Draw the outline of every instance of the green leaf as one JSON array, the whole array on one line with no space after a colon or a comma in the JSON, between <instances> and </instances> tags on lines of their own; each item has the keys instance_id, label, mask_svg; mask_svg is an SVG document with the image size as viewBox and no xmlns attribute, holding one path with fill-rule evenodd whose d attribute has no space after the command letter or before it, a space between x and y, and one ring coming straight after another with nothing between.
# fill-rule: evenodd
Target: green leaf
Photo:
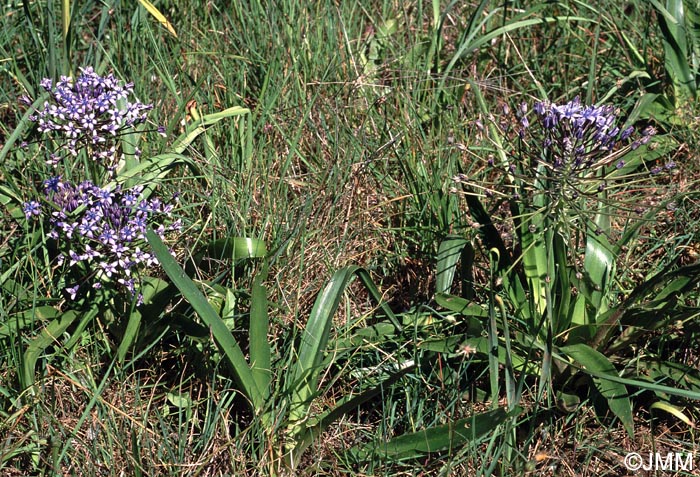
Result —
<instances>
[{"instance_id":1,"label":"green leaf","mask_svg":"<svg viewBox=\"0 0 700 477\"><path fill-rule=\"evenodd\" d=\"M126 328L120 344L117 350L117 358L120 363L123 363L127 353L131 346L134 342L141 324L142 317L141 313L137 308L130 313Z\"/></svg>"},{"instance_id":2,"label":"green leaf","mask_svg":"<svg viewBox=\"0 0 700 477\"><path fill-rule=\"evenodd\" d=\"M659 401L654 403L650 406L650 410L660 409L674 416L685 423L692 429L696 427L694 423L691 418L681 411L681 409L666 402Z\"/></svg>"},{"instance_id":3,"label":"green leaf","mask_svg":"<svg viewBox=\"0 0 700 477\"><path fill-rule=\"evenodd\" d=\"M245 237L229 237L213 241L206 245L202 252L203 255L212 258L221 259L226 258L234 260L266 257L268 252L264 241L257 239Z\"/></svg>"},{"instance_id":4,"label":"green leaf","mask_svg":"<svg viewBox=\"0 0 700 477\"><path fill-rule=\"evenodd\" d=\"M23 367L20 373L20 381L24 389L30 387L34 382L34 374L37 361L42 353L58 339L81 314L77 311L73 310L69 310L59 315L44 328L39 335L33 339L24 354L23 359ZM98 309L94 307L87 312L86 317L91 318L97 315Z\"/></svg>"},{"instance_id":5,"label":"green leaf","mask_svg":"<svg viewBox=\"0 0 700 477\"><path fill-rule=\"evenodd\" d=\"M56 319L62 312L51 306L40 306L35 308L10 315L2 320L4 321L0 327L0 338L6 338L14 336L22 329L40 321L46 321Z\"/></svg>"},{"instance_id":6,"label":"green leaf","mask_svg":"<svg viewBox=\"0 0 700 477\"><path fill-rule=\"evenodd\" d=\"M520 220L520 225L518 229L519 237L522 248L522 261L524 272L526 277L531 299L534 303L536 314L538 316L543 314L547 303L546 301L545 280L548 274L548 253L552 253L551 249L548 252L545 242L544 218L543 214L535 213L527 220Z\"/></svg>"},{"instance_id":7,"label":"green leaf","mask_svg":"<svg viewBox=\"0 0 700 477\"><path fill-rule=\"evenodd\" d=\"M374 455L392 461L414 458L420 458L434 452L453 451L469 442L475 442L491 433L509 418L520 413L520 409L516 407L510 414L504 409L497 409L434 427L396 437L383 444L373 443L354 450L359 459L364 460L369 456Z\"/></svg>"},{"instance_id":8,"label":"green leaf","mask_svg":"<svg viewBox=\"0 0 700 477\"><path fill-rule=\"evenodd\" d=\"M390 309L383 301L381 296L366 270L356 266L349 266L335 272L330 280L318 296L312 309L307 323L302 335L297 362L286 384L287 390L291 395L289 419L289 429L291 434L297 437L301 435L311 402L317 391L320 375L322 369L320 365L327 350L328 340L333 318L345 291L352 278L356 275L360 278L372 297L378 302L396 329L402 329L396 317Z\"/></svg>"},{"instance_id":9,"label":"green leaf","mask_svg":"<svg viewBox=\"0 0 700 477\"><path fill-rule=\"evenodd\" d=\"M435 297L436 303L442 307L454 313L469 317L485 318L489 316L488 308L485 307L467 299L444 293L438 293Z\"/></svg>"},{"instance_id":10,"label":"green leaf","mask_svg":"<svg viewBox=\"0 0 700 477\"><path fill-rule=\"evenodd\" d=\"M187 394L183 393L167 392L166 395L167 400L174 406L181 409L190 409L194 405L192 398Z\"/></svg>"},{"instance_id":11,"label":"green leaf","mask_svg":"<svg viewBox=\"0 0 700 477\"><path fill-rule=\"evenodd\" d=\"M316 438L322 434L333 422L354 410L362 404L380 395L407 373L415 369L415 364L403 367L398 371L390 375L380 382L356 395L348 395L341 399L339 403L331 409L323 413L320 417L311 420L308 426L298 440L297 445L292 456L292 465L300 459L303 453L313 441Z\"/></svg>"},{"instance_id":12,"label":"green leaf","mask_svg":"<svg viewBox=\"0 0 700 477\"><path fill-rule=\"evenodd\" d=\"M696 86L695 75L689 63L690 59L687 42L687 34L685 28L686 21L684 11L684 0L667 0L665 9L657 0L650 0L651 4L656 8L659 13L658 17L664 45L664 57L666 71L673 82L675 107L679 107L684 102L696 97Z\"/></svg>"},{"instance_id":13,"label":"green leaf","mask_svg":"<svg viewBox=\"0 0 700 477\"><path fill-rule=\"evenodd\" d=\"M220 349L224 353L233 372L235 381L242 391L251 401L253 409L257 412L261 410L264 403L263 395L256 382L240 347L224 322L213 309L205 297L172 256L165 245L157 234L149 229L147 233L147 240L151 245L155 254L167 275L206 325L210 327L213 337Z\"/></svg>"},{"instance_id":14,"label":"green leaf","mask_svg":"<svg viewBox=\"0 0 700 477\"><path fill-rule=\"evenodd\" d=\"M0 204L4 204L9 216L20 222L27 220L22 209L22 200L9 188L3 185L0 185Z\"/></svg>"},{"instance_id":15,"label":"green leaf","mask_svg":"<svg viewBox=\"0 0 700 477\"><path fill-rule=\"evenodd\" d=\"M619 377L616 369L604 355L585 344L581 343L558 348L560 351L568 356L580 365L584 371L593 371L598 373L592 377L596 388L607 401L610 409L620 420L631 438L634 438L634 424L631 403L627 389L624 384L606 378L606 376Z\"/></svg>"},{"instance_id":16,"label":"green leaf","mask_svg":"<svg viewBox=\"0 0 700 477\"><path fill-rule=\"evenodd\" d=\"M615 258L610 244L605 234L610 230L610 218L603 205L603 209L595 218L595 227L590 227L587 234L584 268L586 277L585 286L583 287L586 298L591 307L591 314L588 323L596 323L598 317L607 311L607 297L610 296L609 290L612 285Z\"/></svg>"},{"instance_id":17,"label":"green leaf","mask_svg":"<svg viewBox=\"0 0 700 477\"><path fill-rule=\"evenodd\" d=\"M249 109L236 106L219 112L203 116L200 120L189 125L184 133L176 139L172 147L173 152L180 154L186 150L199 135L205 132L207 127L216 123L223 119L242 115L250 113Z\"/></svg>"},{"instance_id":18,"label":"green leaf","mask_svg":"<svg viewBox=\"0 0 700 477\"><path fill-rule=\"evenodd\" d=\"M465 251L471 248L471 243L466 238L460 237L451 237L441 242L438 250L436 272L436 293L449 293L453 282L457 264Z\"/></svg>"},{"instance_id":19,"label":"green leaf","mask_svg":"<svg viewBox=\"0 0 700 477\"><path fill-rule=\"evenodd\" d=\"M147 183L154 182L165 177L174 167L183 164L188 166L195 174L198 173L197 167L193 160L186 156L176 153L167 153L145 158L131 168L121 171L118 176L114 180L107 184L107 187L113 187L117 184L129 184L131 179L138 178L140 183Z\"/></svg>"},{"instance_id":20,"label":"green leaf","mask_svg":"<svg viewBox=\"0 0 700 477\"><path fill-rule=\"evenodd\" d=\"M250 323L249 327L250 337L249 341L250 351L250 359L251 371L259 389L266 400L269 395L271 375L271 351L267 336L269 324L267 296L267 292L265 288L262 284L262 274L254 280L252 287L251 298Z\"/></svg>"},{"instance_id":21,"label":"green leaf","mask_svg":"<svg viewBox=\"0 0 700 477\"><path fill-rule=\"evenodd\" d=\"M354 274L360 268L356 266L350 266L337 271L330 280L319 295L313 307L306 326L302 334L297 363L291 374L292 379L289 385L292 393L292 400L289 421L294 433L298 433L300 429L298 423L307 417L307 412L313 395L315 394L321 369L319 365L326 351L332 320L345 290Z\"/></svg>"},{"instance_id":22,"label":"green leaf","mask_svg":"<svg viewBox=\"0 0 700 477\"><path fill-rule=\"evenodd\" d=\"M124 362L128 351L136 340L142 321L144 315L150 320L156 319L161 310L164 308L164 302L170 295L169 284L162 280L152 277L142 277L140 291L143 303L141 307L135 309L130 313L126 328L122 336L120 344L117 350L117 358L120 363ZM152 306L156 304L156 309Z\"/></svg>"}]
</instances>

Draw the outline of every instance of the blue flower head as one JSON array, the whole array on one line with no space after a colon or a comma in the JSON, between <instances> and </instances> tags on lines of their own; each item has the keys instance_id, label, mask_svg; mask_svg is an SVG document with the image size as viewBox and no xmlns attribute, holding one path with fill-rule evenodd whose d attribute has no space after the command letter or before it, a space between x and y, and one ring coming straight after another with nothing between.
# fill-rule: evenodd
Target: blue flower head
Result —
<instances>
[{"instance_id":1,"label":"blue flower head","mask_svg":"<svg viewBox=\"0 0 700 477\"><path fill-rule=\"evenodd\" d=\"M172 206L163 204L160 199L138 199L144 188L138 187L124 191L118 185L115 189L101 188L89 181L85 181L77 185L55 177L44 181L44 189L47 202L52 205L49 221L51 229L48 235L56 241L60 252L57 263L66 265L71 269L81 272L83 282L92 281L92 288L101 288L108 283L135 296L136 279L143 270L157 262L152 254L143 250L147 248L145 236L147 227L152 227L162 237L169 231L180 231L180 222L172 220ZM24 210L27 217L40 215L41 209L37 201L25 203ZM75 297L82 282L67 290L69 296Z\"/></svg>"},{"instance_id":2,"label":"blue flower head","mask_svg":"<svg viewBox=\"0 0 700 477\"><path fill-rule=\"evenodd\" d=\"M131 102L128 98L133 92L133 83L123 85L111 74L103 77L99 75L90 67L80 68L81 74L76 78L62 76L55 85L50 79L44 79L40 85L49 93L50 97L31 119L38 124L38 130L62 144L62 148L74 157L80 150L85 149L93 160L111 168L118 160L116 142L118 134L128 128L146 121L147 114L154 106L137 101ZM52 156L49 162L54 166L58 161L57 157Z\"/></svg>"}]
</instances>

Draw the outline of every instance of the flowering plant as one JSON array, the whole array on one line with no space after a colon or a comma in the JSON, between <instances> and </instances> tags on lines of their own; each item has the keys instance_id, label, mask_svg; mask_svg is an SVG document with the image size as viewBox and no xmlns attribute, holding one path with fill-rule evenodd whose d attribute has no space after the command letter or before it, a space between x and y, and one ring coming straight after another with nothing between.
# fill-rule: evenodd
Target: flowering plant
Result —
<instances>
[{"instance_id":1,"label":"flowering plant","mask_svg":"<svg viewBox=\"0 0 700 477\"><path fill-rule=\"evenodd\" d=\"M47 141L33 144L38 152L46 155L50 171L47 175L45 164L29 168L33 176L22 184L43 184L27 194L26 187L0 187L0 201L7 204L12 217L25 223L24 245L34 252L41 253L41 260L28 256L28 264L43 263L50 272L43 294L52 303L41 308L47 322L47 334L52 337L61 335L79 321L66 347L72 347L89 322L98 316L120 342L116 357L122 361L136 340L158 336L159 318L177 298L176 290L148 271L161 261L151 251L150 236L164 240L168 234L181 230L181 222L173 217L178 193L172 202L165 202L154 194L158 184L178 165L184 164L198 177L201 173L196 163L182 153L209 127L224 119L249 113L248 109L237 107L198 117L173 142L168 151L155 155L143 154L138 146L151 106L132 99L133 83L123 84L112 75L100 76L91 67L85 67L76 78L62 77L56 82L46 78L40 83L46 92L46 100L24 101L32 107L21 127L33 122ZM34 367L41 352L33 352L26 359L21 375L23 386L32 385L34 378ZM31 344L32 349L43 350L54 341L39 336ZM30 144L23 141L16 154L23 163ZM56 287L69 299L54 305ZM34 310L37 301L24 298L22 305ZM205 246L195 257L203 257L211 247ZM157 127L157 132L164 137L165 127ZM20 136L19 129L12 141Z\"/></svg>"},{"instance_id":2,"label":"flowering plant","mask_svg":"<svg viewBox=\"0 0 700 477\"><path fill-rule=\"evenodd\" d=\"M625 247L630 247L640 227L652 220L662 204L643 209L638 191L647 183L654 187L652 177L676 166L672 161L663 162L662 141L651 141L656 129L648 125L638 132L633 127L620 124L617 110L611 106L584 105L576 98L562 105L544 101L536 103L531 110L526 104L520 105L513 117L489 124L489 131L500 162L490 157L488 173L494 182L480 181L462 174L454 179L463 186L473 223L490 263L488 346L499 346L499 336L506 336L506 346L511 346L508 328L514 325L520 338L507 353L508 381L515 374L514 362L527 363L535 355L541 356L539 392L552 399L553 384L565 382L580 370L590 375L594 389L607 400L610 409L621 421L629 433L634 433L631 405L625 384L619 382L619 372L605 353L624 348L630 333L611 340L616 323L640 316L640 302L673 277L670 273L662 273L637 287L625 300L618 291L617 261ZM509 405L516 405L519 399L512 379L507 385ZM506 210L497 206L489 213L482 203L483 198L507 204ZM467 339L466 344L478 348L486 338ZM456 312L461 312L440 295L438 302ZM473 246L465 239L452 253L460 254L463 248ZM670 298L663 304L674 317L674 300ZM683 292L670 286L662 297ZM493 373L497 374L499 362L490 356ZM532 372L534 368L521 364L517 371ZM625 201L624 194L635 194L631 200ZM474 288L466 295L477 296ZM615 226L615 216L622 217Z\"/></svg>"}]
</instances>

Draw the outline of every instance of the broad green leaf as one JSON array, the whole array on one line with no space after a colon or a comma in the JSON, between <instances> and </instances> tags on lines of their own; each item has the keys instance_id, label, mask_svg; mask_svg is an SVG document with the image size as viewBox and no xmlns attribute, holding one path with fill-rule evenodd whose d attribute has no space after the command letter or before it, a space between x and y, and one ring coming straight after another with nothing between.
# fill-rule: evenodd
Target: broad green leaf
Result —
<instances>
[{"instance_id":1,"label":"broad green leaf","mask_svg":"<svg viewBox=\"0 0 700 477\"><path fill-rule=\"evenodd\" d=\"M291 467L300 459L304 452L312 442L322 434L333 422L356 409L362 404L380 395L407 373L415 369L415 364L403 367L380 382L356 395L347 395L331 409L325 412L319 417L312 419L299 437L294 450L289 456Z\"/></svg>"},{"instance_id":2,"label":"broad green leaf","mask_svg":"<svg viewBox=\"0 0 700 477\"><path fill-rule=\"evenodd\" d=\"M610 229L610 217L605 206L601 204L601 212L596 215L593 226L588 229L584 262L585 278L586 278L584 290L586 298L591 307L591 314L588 323L597 323L597 317L607 311L607 299L610 295L609 290L612 284L615 263L615 258L610 244L606 236Z\"/></svg>"},{"instance_id":3,"label":"broad green leaf","mask_svg":"<svg viewBox=\"0 0 700 477\"><path fill-rule=\"evenodd\" d=\"M303 421L308 417L308 411L312 400L317 391L320 374L322 370L320 365L327 350L328 339L333 319L343 295L353 276L357 275L361 280L371 295L379 304L397 330L402 329L396 317L390 309L383 301L381 296L366 270L356 266L348 266L336 272L318 296L312 309L306 326L302 334L296 366L290 372L290 380L286 382L287 390L291 395L289 419L289 431L294 436L299 436L302 431L304 425Z\"/></svg>"},{"instance_id":4,"label":"broad green leaf","mask_svg":"<svg viewBox=\"0 0 700 477\"><path fill-rule=\"evenodd\" d=\"M22 200L9 188L3 185L0 185L0 204L4 205L8 213L8 215L18 221L25 221L25 216L22 207Z\"/></svg>"},{"instance_id":5,"label":"broad green leaf","mask_svg":"<svg viewBox=\"0 0 700 477\"><path fill-rule=\"evenodd\" d=\"M181 154L175 153L166 153L142 159L139 163L130 169L121 171L117 177L106 186L110 187L114 187L117 183L121 184L128 183L129 179L138 178L140 183L147 183L156 181L163 178L169 173L171 169L181 164L185 164L189 167L196 173L198 168L191 159Z\"/></svg>"},{"instance_id":6,"label":"broad green leaf","mask_svg":"<svg viewBox=\"0 0 700 477\"><path fill-rule=\"evenodd\" d=\"M267 296L267 292L265 288L262 284L262 274L254 280L252 287L249 333L250 361L251 371L264 400L269 396L271 375L271 351L267 336L269 324Z\"/></svg>"},{"instance_id":7,"label":"broad green leaf","mask_svg":"<svg viewBox=\"0 0 700 477\"><path fill-rule=\"evenodd\" d=\"M664 361L639 361L640 375L647 377L654 382L672 384L677 388L684 389L700 393L700 372L698 369L679 363ZM661 398L667 398L666 393L657 393Z\"/></svg>"},{"instance_id":8,"label":"broad green leaf","mask_svg":"<svg viewBox=\"0 0 700 477\"><path fill-rule=\"evenodd\" d=\"M695 391L681 388L662 385L636 379L630 379L603 373L590 369L578 368L582 371L589 375L613 382L622 384L626 386L631 386L657 393L664 393L668 395L681 397L700 401L700 391ZM560 356L555 356L568 364L572 364Z\"/></svg>"},{"instance_id":9,"label":"broad green leaf","mask_svg":"<svg viewBox=\"0 0 700 477\"><path fill-rule=\"evenodd\" d=\"M42 321L46 321L56 319L62 312L51 306L41 306L7 316L0 327L0 338L6 338L14 336L21 330L35 323Z\"/></svg>"},{"instance_id":10,"label":"broad green leaf","mask_svg":"<svg viewBox=\"0 0 700 477\"><path fill-rule=\"evenodd\" d=\"M237 116L249 113L249 109L236 106L219 112L203 116L200 120L189 125L184 133L176 139L172 147L172 152L180 154L186 150L199 135L206 131L207 127L216 123L223 119Z\"/></svg>"},{"instance_id":11,"label":"broad green leaf","mask_svg":"<svg viewBox=\"0 0 700 477\"><path fill-rule=\"evenodd\" d=\"M189 409L194 405L192 398L188 395L183 393L167 392L166 395L167 400L174 406L181 409Z\"/></svg>"},{"instance_id":12,"label":"broad green leaf","mask_svg":"<svg viewBox=\"0 0 700 477\"><path fill-rule=\"evenodd\" d=\"M684 11L684 0L666 0L666 9L656 0L650 0L651 4L656 8L660 15L658 17L664 45L664 52L665 68L673 83L675 107L679 106L684 102L696 97L696 84L695 75L690 66L690 57L687 42L687 34L685 28L686 21Z\"/></svg>"},{"instance_id":13,"label":"broad green leaf","mask_svg":"<svg viewBox=\"0 0 700 477\"><path fill-rule=\"evenodd\" d=\"M256 258L263 258L267 256L267 248L264 241L257 239L245 237L226 237L228 238L219 239L211 242L205 246L201 253L205 256L212 258L221 259L225 258L234 260Z\"/></svg>"},{"instance_id":14,"label":"broad green leaf","mask_svg":"<svg viewBox=\"0 0 700 477\"><path fill-rule=\"evenodd\" d=\"M467 335L453 335L446 338L438 338L422 341L417 345L418 349L426 350L441 353L450 354L458 351L458 347L465 339Z\"/></svg>"},{"instance_id":15,"label":"broad green leaf","mask_svg":"<svg viewBox=\"0 0 700 477\"><path fill-rule=\"evenodd\" d=\"M618 377L617 370L604 355L585 344L580 343L562 347L558 349L580 365L585 372L594 371L598 374L593 376L593 381L597 389L606 400L611 411L619 418L631 438L634 436L634 425L631 402L629 398L629 394L625 385L617 381L610 380L606 376Z\"/></svg>"},{"instance_id":16,"label":"broad green leaf","mask_svg":"<svg viewBox=\"0 0 700 477\"><path fill-rule=\"evenodd\" d=\"M356 350L358 347L366 345L374 346L391 339L396 335L396 328L393 324L386 322L381 322L373 325L355 330L352 336L335 340L333 344L334 346L333 354L337 356L348 351Z\"/></svg>"},{"instance_id":17,"label":"broad green leaf","mask_svg":"<svg viewBox=\"0 0 700 477\"><path fill-rule=\"evenodd\" d=\"M443 293L438 293L435 297L437 304L446 309L454 313L469 317L485 318L489 316L487 308L472 301L456 296Z\"/></svg>"},{"instance_id":18,"label":"broad green leaf","mask_svg":"<svg viewBox=\"0 0 700 477\"><path fill-rule=\"evenodd\" d=\"M139 291L142 296L142 305L131 312L119 346L117 350L117 359L123 364L127 353L136 340L144 316L149 320L155 320L160 314L171 295L170 285L166 282L160 279L152 277L141 277L141 286Z\"/></svg>"},{"instance_id":19,"label":"broad green leaf","mask_svg":"<svg viewBox=\"0 0 700 477\"><path fill-rule=\"evenodd\" d=\"M120 363L123 363L128 351L135 340L142 321L142 314L137 308L130 313L125 331L117 351L117 358Z\"/></svg>"},{"instance_id":20,"label":"broad green leaf","mask_svg":"<svg viewBox=\"0 0 700 477\"><path fill-rule=\"evenodd\" d=\"M586 323L586 301L583 294L577 294L574 304L569 311L569 319L570 327L565 336L566 343L571 344L581 342L589 343L595 332L594 325Z\"/></svg>"},{"instance_id":21,"label":"broad green leaf","mask_svg":"<svg viewBox=\"0 0 700 477\"><path fill-rule=\"evenodd\" d=\"M372 455L391 461L424 457L431 453L445 451L455 451L468 442L477 442L482 438L495 431L497 427L503 423L509 418L516 415L520 412L520 408L515 408L510 414L504 409L497 409L434 427L396 437L383 444L364 445L354 451L359 459L363 460Z\"/></svg>"},{"instance_id":22,"label":"broad green leaf","mask_svg":"<svg viewBox=\"0 0 700 477\"><path fill-rule=\"evenodd\" d=\"M568 261L569 246L564 241L563 237L559 234L553 234L552 243L552 249L554 270L552 274L553 280L551 287L551 299L553 303L553 330L556 335L568 331L571 325L572 313L576 308L571 303L576 300L572 293L571 275L572 271Z\"/></svg>"},{"instance_id":23,"label":"broad green leaf","mask_svg":"<svg viewBox=\"0 0 700 477\"><path fill-rule=\"evenodd\" d=\"M221 351L225 354L233 372L235 381L251 402L254 410L258 412L263 408L263 395L256 382L240 347L224 322L212 308L205 297L172 256L165 245L157 234L149 229L147 233L147 239L165 272L206 325L210 327L213 336Z\"/></svg>"},{"instance_id":24,"label":"broad green leaf","mask_svg":"<svg viewBox=\"0 0 700 477\"><path fill-rule=\"evenodd\" d=\"M453 282L457 264L462 255L465 248L471 247L470 243L466 238L458 237L451 237L440 243L438 251L436 273L436 293L449 293Z\"/></svg>"},{"instance_id":25,"label":"broad green leaf","mask_svg":"<svg viewBox=\"0 0 700 477\"><path fill-rule=\"evenodd\" d=\"M77 318L81 316L80 312L73 310L69 310L60 314L43 329L38 336L33 339L26 350L23 357L23 367L20 373L20 380L24 389L29 388L34 382L34 374L37 361L46 348L55 343L59 338ZM98 310L96 306L85 313L88 318L96 316Z\"/></svg>"},{"instance_id":26,"label":"broad green leaf","mask_svg":"<svg viewBox=\"0 0 700 477\"><path fill-rule=\"evenodd\" d=\"M522 248L522 254L521 258L525 275L527 280L530 296L534 303L536 314L538 316L544 313L546 306L545 280L548 274L548 253L552 253L551 249L548 251L545 242L544 217L539 213L533 215L530 220L521 220L518 230L519 238Z\"/></svg>"},{"instance_id":27,"label":"broad green leaf","mask_svg":"<svg viewBox=\"0 0 700 477\"><path fill-rule=\"evenodd\" d=\"M579 407L581 400L578 395L573 394L569 394L561 392L557 392L556 396L556 405L559 410L566 413L570 413L575 411Z\"/></svg>"},{"instance_id":28,"label":"broad green leaf","mask_svg":"<svg viewBox=\"0 0 700 477\"><path fill-rule=\"evenodd\" d=\"M692 60L692 70L696 77L700 69L700 5L697 1L689 0L684 3L686 26L689 33L689 38L691 42L690 52Z\"/></svg>"},{"instance_id":29,"label":"broad green leaf","mask_svg":"<svg viewBox=\"0 0 700 477\"><path fill-rule=\"evenodd\" d=\"M350 266L337 271L318 296L302 335L296 367L291 372L292 381L288 384L292 399L289 419L293 434L297 434L300 430L299 422L305 419L313 395L315 394L321 369L319 367L326 349L333 318L346 288L354 274L360 268L356 266Z\"/></svg>"},{"instance_id":30,"label":"broad green leaf","mask_svg":"<svg viewBox=\"0 0 700 477\"><path fill-rule=\"evenodd\" d=\"M598 330L591 343L596 348L605 344L611 330L618 321L629 314L639 313L634 308L656 290L659 285L679 277L690 277L693 279L689 281L682 280L684 284L684 289L689 290L692 286L700 281L700 264L694 264L676 268L674 263L670 263L666 268L636 287L623 302L614 309L609 311L599 317ZM675 313L675 311L666 308L666 313ZM677 285L677 281L673 286Z\"/></svg>"}]
</instances>

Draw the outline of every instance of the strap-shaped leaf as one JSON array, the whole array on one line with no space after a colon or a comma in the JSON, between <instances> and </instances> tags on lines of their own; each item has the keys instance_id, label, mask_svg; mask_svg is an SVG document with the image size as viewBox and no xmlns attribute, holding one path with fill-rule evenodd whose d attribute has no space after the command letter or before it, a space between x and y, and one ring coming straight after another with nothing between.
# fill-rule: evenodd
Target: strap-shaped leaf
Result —
<instances>
[{"instance_id":1,"label":"strap-shaped leaf","mask_svg":"<svg viewBox=\"0 0 700 477\"><path fill-rule=\"evenodd\" d=\"M345 291L352 278L356 275L360 278L370 294L379 304L397 330L402 329L396 317L388 306L383 301L381 295L372 281L367 271L357 266L349 266L335 272L316 300L301 338L297 363L291 373L286 385L291 397L289 420L289 428L291 435L300 437L305 426L304 421L308 416L309 407L318 387L320 375L322 369L321 364L327 349L328 340L333 318Z\"/></svg>"},{"instance_id":2,"label":"strap-shaped leaf","mask_svg":"<svg viewBox=\"0 0 700 477\"><path fill-rule=\"evenodd\" d=\"M423 457L430 453L457 449L470 441L476 441L492 432L509 418L516 415L521 411L518 407L509 413L504 409L496 409L452 422L396 437L381 445L372 444L351 450L359 459L363 460L373 455L392 461Z\"/></svg>"},{"instance_id":3,"label":"strap-shaped leaf","mask_svg":"<svg viewBox=\"0 0 700 477\"><path fill-rule=\"evenodd\" d=\"M269 326L269 322L267 296L267 292L265 288L262 284L262 274L254 280L252 287L249 332L250 364L253 377L256 382L258 387L263 395L263 399L267 399L269 395L269 388L271 377L271 350L267 335Z\"/></svg>"},{"instance_id":4,"label":"strap-shaped leaf","mask_svg":"<svg viewBox=\"0 0 700 477\"><path fill-rule=\"evenodd\" d=\"M263 405L263 396L254 379L251 370L239 345L223 321L211 306L207 300L194 283L171 255L167 248L158 235L150 229L147 232L147 239L165 272L206 325L210 327L214 339L221 350L225 355L232 369L235 381L242 391L250 400L255 411L259 412Z\"/></svg>"},{"instance_id":5,"label":"strap-shaped leaf","mask_svg":"<svg viewBox=\"0 0 700 477\"><path fill-rule=\"evenodd\" d=\"M173 152L180 154L200 135L206 131L206 127L214 124L225 118L233 117L249 113L250 109L236 106L231 107L219 112L203 116L199 121L188 126L186 131L176 139L172 147Z\"/></svg>"},{"instance_id":6,"label":"strap-shaped leaf","mask_svg":"<svg viewBox=\"0 0 700 477\"><path fill-rule=\"evenodd\" d=\"M33 339L24 354L23 359L23 367L20 373L20 379L23 389L31 386L34 382L34 375L36 363L39 358L46 348L53 344L81 314L73 309L59 315L44 328L39 335ZM97 313L97 306L87 312L86 318L93 318Z\"/></svg>"},{"instance_id":7,"label":"strap-shaped leaf","mask_svg":"<svg viewBox=\"0 0 700 477\"><path fill-rule=\"evenodd\" d=\"M617 377L617 370L604 355L585 344L579 343L560 348L560 351L568 356L576 362L585 370L594 371L598 374L593 375L593 381L597 389L606 400L611 411L619 418L631 438L634 436L634 426L631 403L627 389L624 384L605 378L609 375Z\"/></svg>"},{"instance_id":8,"label":"strap-shaped leaf","mask_svg":"<svg viewBox=\"0 0 700 477\"><path fill-rule=\"evenodd\" d=\"M467 249L471 248L471 243L465 237L450 237L441 242L438 249L436 273L436 293L449 293L454 279L457 263Z\"/></svg>"}]
</instances>

